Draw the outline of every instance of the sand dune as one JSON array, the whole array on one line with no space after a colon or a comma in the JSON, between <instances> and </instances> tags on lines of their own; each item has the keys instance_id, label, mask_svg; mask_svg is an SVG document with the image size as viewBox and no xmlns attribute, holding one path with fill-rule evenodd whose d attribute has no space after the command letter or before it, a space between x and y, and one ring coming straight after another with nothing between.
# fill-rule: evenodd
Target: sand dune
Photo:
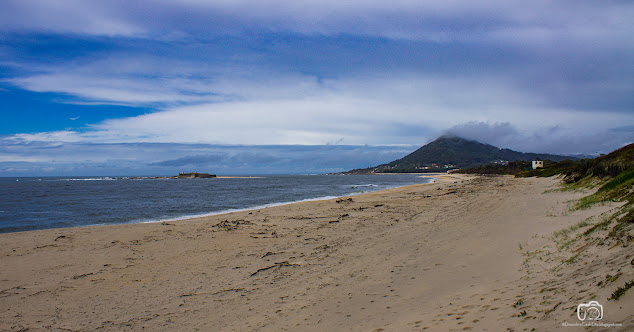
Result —
<instances>
[{"instance_id":1,"label":"sand dune","mask_svg":"<svg viewBox=\"0 0 634 332\"><path fill-rule=\"evenodd\" d=\"M570 213L567 201L582 197L584 193L551 191L557 187L557 179L455 176L433 184L411 186L326 201L304 202L269 208L166 223L102 226L0 234L0 330L89 330L277 330L442 331L451 330L526 331L575 330L581 327L562 327L562 323L580 324L575 312L577 305L595 299L604 306L604 323L623 324L604 330L623 331L634 328L633 316L634 290L627 293L618 301L606 301L615 289L634 277L632 244L591 240L568 243L581 228L557 236L553 233L587 219L592 223L619 205L605 205Z\"/></svg>"}]
</instances>

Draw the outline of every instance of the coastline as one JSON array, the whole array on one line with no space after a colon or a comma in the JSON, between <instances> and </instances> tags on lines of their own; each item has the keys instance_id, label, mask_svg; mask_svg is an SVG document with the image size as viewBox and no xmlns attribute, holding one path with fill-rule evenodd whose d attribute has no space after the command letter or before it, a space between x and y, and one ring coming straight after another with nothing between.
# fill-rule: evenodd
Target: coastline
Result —
<instances>
[{"instance_id":1,"label":"coastline","mask_svg":"<svg viewBox=\"0 0 634 332\"><path fill-rule=\"evenodd\" d=\"M553 278L544 262L533 262L523 251L535 252L551 244L553 232L613 209L609 204L571 213L565 202L582 197L584 193L555 191L557 179L516 179L509 177L469 177L451 174L432 184L419 184L332 199L296 203L177 221L54 229L0 234L0 308L0 330L38 329L171 330L176 329L233 330L316 330L333 329L356 330L423 330L526 328L537 326L538 330L565 329L561 323L579 323L570 308L579 304L566 299L568 288L555 292L544 306L556 307L545 315L516 304L521 299L528 304L544 295L539 288ZM606 322L631 324L631 291L619 303L604 301L611 288L592 289L606 309ZM585 279L572 273L577 266L572 264L559 267L560 281L571 283ZM596 268L604 275L621 262L611 261ZM623 270L621 280L632 278L632 270ZM612 253L628 252L632 246L612 249Z\"/></svg>"},{"instance_id":2,"label":"coastline","mask_svg":"<svg viewBox=\"0 0 634 332\"><path fill-rule=\"evenodd\" d=\"M25 181L23 185L4 186L0 197L4 194L7 199L0 203L1 216L0 233L7 233L45 229L141 223L168 222L263 208L304 201L321 200L390 188L427 181L413 176L383 179L365 176L340 178L319 176L274 176L263 177L244 176L212 178L207 181L191 180L168 182L148 178L144 181L116 181L117 178L66 178ZM20 198L20 194L29 190L38 190L38 194ZM80 200L70 197L75 192L82 192ZM128 195L133 192L144 193L140 195ZM68 181L69 185L61 184Z\"/></svg>"},{"instance_id":3,"label":"coastline","mask_svg":"<svg viewBox=\"0 0 634 332\"><path fill-rule=\"evenodd\" d=\"M126 224L139 224L166 222L184 221L200 219L215 216L230 215L235 213L248 212L264 209L300 203L306 203L337 199L345 197L367 194L372 192L365 192L367 193L356 194L352 194L337 196L327 196L311 198L296 201L272 203L268 204L243 208L238 209L224 210L196 215L185 216L168 219L162 219L138 222L131 222ZM97 225L77 226L79 227L102 226L112 226L117 224L101 224ZM396 188L391 188L386 190L394 189Z\"/></svg>"}]
</instances>

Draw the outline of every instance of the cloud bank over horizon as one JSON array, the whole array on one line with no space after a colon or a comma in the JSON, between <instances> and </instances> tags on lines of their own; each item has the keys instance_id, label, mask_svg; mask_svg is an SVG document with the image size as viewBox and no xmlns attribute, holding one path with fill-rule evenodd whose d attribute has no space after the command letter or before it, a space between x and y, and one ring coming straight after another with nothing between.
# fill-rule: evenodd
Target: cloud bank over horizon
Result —
<instances>
[{"instance_id":1,"label":"cloud bank over horizon","mask_svg":"<svg viewBox=\"0 0 634 332\"><path fill-rule=\"evenodd\" d=\"M22 143L4 141L0 141L0 176L119 176L142 175L172 175L182 172L208 172L227 175L262 174L312 174L338 172L381 164L399 158L413 150L413 146L364 146L332 145L310 146L303 145L257 146L162 143L132 143L98 144L77 142L73 143L62 143L38 142L30 143L27 150Z\"/></svg>"},{"instance_id":2,"label":"cloud bank over horizon","mask_svg":"<svg viewBox=\"0 0 634 332\"><path fill-rule=\"evenodd\" d=\"M218 168L248 164L244 172L258 172L256 165L264 165L255 150L286 160L289 172L299 171L306 152L319 145L339 156L313 172L326 172L352 165L344 159L359 158L349 148L338 151L331 146L379 147L386 158L424 144L446 133L520 151L565 154L592 154L608 152L634 141L634 59L633 3L626 1L599 3L588 1L535 2L503 1L395 1L389 2L341 1L208 1L188 0L123 2L70 0L59 4L42 0L10 1L0 3L0 93L5 119L0 132L0 174L68 173L59 161L67 154L86 164L82 172L116 165L90 154L86 146L121 161L121 171L152 172L178 160L203 161ZM247 148L253 153L240 159L226 157ZM52 149L44 155L41 146L64 146L70 150ZM262 172L286 169L280 163ZM205 147L210 151L189 151L192 146ZM305 145L301 152L291 147Z\"/></svg>"}]
</instances>

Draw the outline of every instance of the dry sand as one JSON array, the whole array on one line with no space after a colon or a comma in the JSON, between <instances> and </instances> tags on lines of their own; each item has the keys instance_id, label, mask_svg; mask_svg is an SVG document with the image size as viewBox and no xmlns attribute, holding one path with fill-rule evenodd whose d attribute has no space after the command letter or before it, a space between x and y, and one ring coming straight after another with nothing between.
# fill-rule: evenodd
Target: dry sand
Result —
<instances>
[{"instance_id":1,"label":"dry sand","mask_svg":"<svg viewBox=\"0 0 634 332\"><path fill-rule=\"evenodd\" d=\"M618 301L606 301L615 289L634 277L633 246L628 243L582 240L558 249L587 227L554 237L553 233L591 217L590 223L598 222L601 214L616 208L617 204L598 206L588 210L569 212L567 201L584 196L578 192L547 191L557 187L557 179L493 177L440 176L443 181L324 201L306 202L169 223L100 226L0 234L0 330L200 330L389 331L430 330L519 331L584 330L580 327L563 327L561 323L580 324L574 311L578 304L594 299L604 306L604 323L624 324L619 327L604 327L607 332L633 330L634 291L630 290ZM577 254L573 262L562 262Z\"/></svg>"}]
</instances>

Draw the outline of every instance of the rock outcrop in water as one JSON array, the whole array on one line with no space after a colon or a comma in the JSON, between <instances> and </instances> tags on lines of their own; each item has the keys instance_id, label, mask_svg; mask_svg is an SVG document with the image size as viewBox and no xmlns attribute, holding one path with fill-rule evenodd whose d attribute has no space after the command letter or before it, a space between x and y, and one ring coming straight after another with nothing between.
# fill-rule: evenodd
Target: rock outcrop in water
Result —
<instances>
[{"instance_id":1,"label":"rock outcrop in water","mask_svg":"<svg viewBox=\"0 0 634 332\"><path fill-rule=\"evenodd\" d=\"M218 177L214 174L192 172L194 173L179 173L179 176L178 174L177 178L182 179L201 178L213 178Z\"/></svg>"}]
</instances>

